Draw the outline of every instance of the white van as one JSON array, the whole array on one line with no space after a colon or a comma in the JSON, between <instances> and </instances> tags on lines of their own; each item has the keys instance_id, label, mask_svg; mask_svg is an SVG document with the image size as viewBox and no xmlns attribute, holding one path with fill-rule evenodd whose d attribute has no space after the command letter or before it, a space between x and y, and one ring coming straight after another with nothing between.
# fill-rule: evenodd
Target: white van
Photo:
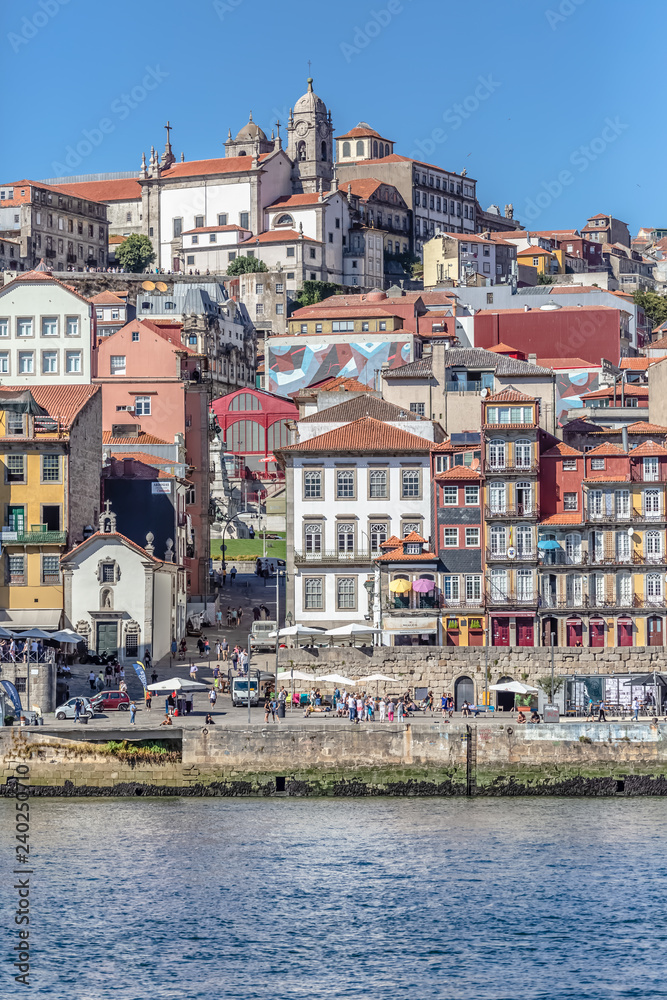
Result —
<instances>
[{"instance_id":1,"label":"white van","mask_svg":"<svg viewBox=\"0 0 667 1000\"><path fill-rule=\"evenodd\" d=\"M274 651L276 646L276 637L268 638L269 634L276 631L277 625L276 621L264 620L259 620L252 623L249 644L250 642L250 650L254 652L263 650Z\"/></svg>"},{"instance_id":2,"label":"white van","mask_svg":"<svg viewBox=\"0 0 667 1000\"><path fill-rule=\"evenodd\" d=\"M231 691L232 705L235 707L242 707L248 705L248 678L244 677L233 677ZM259 681L257 677L250 677L250 702L251 706L257 706L259 703Z\"/></svg>"}]
</instances>

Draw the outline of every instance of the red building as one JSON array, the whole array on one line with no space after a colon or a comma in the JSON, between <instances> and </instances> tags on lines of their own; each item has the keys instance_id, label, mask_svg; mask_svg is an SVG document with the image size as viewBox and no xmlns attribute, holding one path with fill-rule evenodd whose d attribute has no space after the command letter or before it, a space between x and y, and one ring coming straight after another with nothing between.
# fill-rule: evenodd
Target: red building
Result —
<instances>
[{"instance_id":1,"label":"red building","mask_svg":"<svg viewBox=\"0 0 667 1000\"><path fill-rule=\"evenodd\" d=\"M550 307L496 310L480 310L474 317L474 347L491 349L500 344L510 344L527 356L534 354L539 357L547 354L552 358L565 358L578 357L597 365L603 357L615 364L619 362L622 348L629 344L629 326L630 314L622 309L603 306L560 307L556 303Z\"/></svg>"}]
</instances>

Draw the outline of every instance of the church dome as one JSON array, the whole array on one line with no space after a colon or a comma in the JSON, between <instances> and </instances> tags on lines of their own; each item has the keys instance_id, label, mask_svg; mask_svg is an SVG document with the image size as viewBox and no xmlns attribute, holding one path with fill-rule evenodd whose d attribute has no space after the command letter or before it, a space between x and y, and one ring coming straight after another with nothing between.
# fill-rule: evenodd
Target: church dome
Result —
<instances>
[{"instance_id":1,"label":"church dome","mask_svg":"<svg viewBox=\"0 0 667 1000\"><path fill-rule=\"evenodd\" d=\"M294 107L294 113L295 117L298 113L311 112L320 112L325 114L328 112L324 103L313 91L313 79L309 77L307 81L308 85L308 89L306 93L298 99Z\"/></svg>"},{"instance_id":2,"label":"church dome","mask_svg":"<svg viewBox=\"0 0 667 1000\"><path fill-rule=\"evenodd\" d=\"M261 140L266 141L267 137L263 131L252 119L252 112L250 112L248 123L237 133L235 141L254 141L258 139Z\"/></svg>"}]
</instances>

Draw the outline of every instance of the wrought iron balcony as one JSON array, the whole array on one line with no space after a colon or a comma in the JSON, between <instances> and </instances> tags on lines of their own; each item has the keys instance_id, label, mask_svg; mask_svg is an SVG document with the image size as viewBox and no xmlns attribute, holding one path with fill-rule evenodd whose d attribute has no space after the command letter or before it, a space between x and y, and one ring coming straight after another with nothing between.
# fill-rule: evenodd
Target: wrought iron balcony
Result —
<instances>
[{"instance_id":1,"label":"wrought iron balcony","mask_svg":"<svg viewBox=\"0 0 667 1000\"><path fill-rule=\"evenodd\" d=\"M327 550L308 552L294 552L294 560L296 565L337 565L341 564L356 565L369 565L371 561L382 555L381 551L373 552L366 548L342 551L336 550Z\"/></svg>"},{"instance_id":2,"label":"wrought iron balcony","mask_svg":"<svg viewBox=\"0 0 667 1000\"><path fill-rule=\"evenodd\" d=\"M519 562L521 563L532 562L536 563L538 560L538 551L532 551L528 552L515 550L515 556L509 557L507 553L509 546L504 548L500 551L496 552L488 548L486 550L486 562L507 563Z\"/></svg>"},{"instance_id":3,"label":"wrought iron balcony","mask_svg":"<svg viewBox=\"0 0 667 1000\"><path fill-rule=\"evenodd\" d=\"M51 544L62 545L66 544L67 538L67 532L61 531L53 531L36 529L28 531L15 531L10 528L3 528L0 532L0 541L4 544L31 544L42 545Z\"/></svg>"},{"instance_id":4,"label":"wrought iron balcony","mask_svg":"<svg viewBox=\"0 0 667 1000\"><path fill-rule=\"evenodd\" d=\"M485 505L485 518L488 520L509 520L524 519L537 520L539 517L539 507L532 504L519 504L511 506L506 506L502 509Z\"/></svg>"},{"instance_id":5,"label":"wrought iron balcony","mask_svg":"<svg viewBox=\"0 0 667 1000\"><path fill-rule=\"evenodd\" d=\"M539 470L539 464L535 461L525 464L514 461L507 461L502 464L486 460L484 464L484 471L489 474L504 475L536 475Z\"/></svg>"},{"instance_id":6,"label":"wrought iron balcony","mask_svg":"<svg viewBox=\"0 0 667 1000\"><path fill-rule=\"evenodd\" d=\"M497 591L492 589L486 591L486 602L489 607L507 607L518 606L533 607L538 604L538 596L536 591L518 591L510 589L506 591Z\"/></svg>"}]
</instances>

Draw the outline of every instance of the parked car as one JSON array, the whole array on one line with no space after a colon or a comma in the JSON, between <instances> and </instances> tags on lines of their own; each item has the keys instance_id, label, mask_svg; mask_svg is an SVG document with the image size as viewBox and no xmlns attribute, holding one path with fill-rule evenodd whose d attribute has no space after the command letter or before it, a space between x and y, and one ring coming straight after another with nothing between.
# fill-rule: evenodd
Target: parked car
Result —
<instances>
[{"instance_id":1,"label":"parked car","mask_svg":"<svg viewBox=\"0 0 667 1000\"><path fill-rule=\"evenodd\" d=\"M75 716L75 705L77 698L73 697L55 709L55 718L60 721L67 719L73 719ZM86 716L91 720L94 716L94 710L90 700L85 697L78 698L82 703L82 710L81 714Z\"/></svg>"},{"instance_id":2,"label":"parked car","mask_svg":"<svg viewBox=\"0 0 667 1000\"><path fill-rule=\"evenodd\" d=\"M111 710L121 710L125 711L129 710L130 703L130 699L127 693L116 690L106 690L101 692L92 699L92 706L95 712L105 712Z\"/></svg>"}]
</instances>

